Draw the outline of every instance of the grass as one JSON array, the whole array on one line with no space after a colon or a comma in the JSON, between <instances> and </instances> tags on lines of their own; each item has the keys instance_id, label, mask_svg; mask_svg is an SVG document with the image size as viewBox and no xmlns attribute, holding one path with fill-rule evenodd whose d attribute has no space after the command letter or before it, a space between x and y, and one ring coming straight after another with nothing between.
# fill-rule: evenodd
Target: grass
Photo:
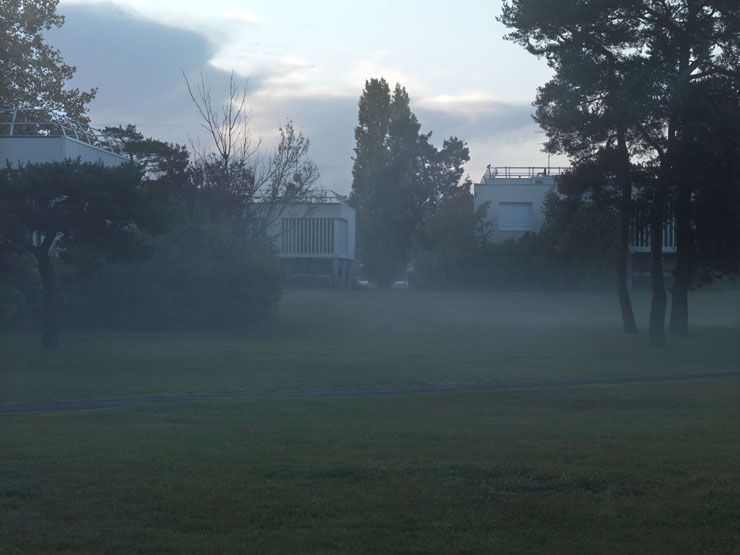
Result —
<instances>
[{"instance_id":1,"label":"grass","mask_svg":"<svg viewBox=\"0 0 740 555\"><path fill-rule=\"evenodd\" d=\"M43 352L37 348L38 336L29 332L0 334L0 355L3 366L0 388L0 402L68 399L157 393L216 392L407 384L489 382L512 379L687 372L739 369L740 291L700 293L692 298L692 335L661 350L649 349L645 335L628 338L621 333L616 301L606 294L486 293L433 293L408 290L395 291L287 291L277 321L256 332L231 331L166 333L65 332L60 352ZM634 300L643 329L646 325L647 296L639 293Z\"/></svg>"},{"instance_id":2,"label":"grass","mask_svg":"<svg viewBox=\"0 0 740 555\"><path fill-rule=\"evenodd\" d=\"M740 379L594 387L361 398L270 399L188 403L99 411L1 416L0 423L0 552L181 552L324 553L491 552L732 553L740 551ZM485 381L530 377L738 370L739 293L709 292L694 296L692 336L658 352L647 349L645 337L625 338L619 332L613 300L601 295L487 294L359 291L355 292L288 292L276 324L257 333L220 332L171 334L65 333L60 353L39 353L34 336L18 333L2 335L2 401L75 398L170 391L231 391L239 389L295 389L320 386Z\"/></svg>"}]
</instances>

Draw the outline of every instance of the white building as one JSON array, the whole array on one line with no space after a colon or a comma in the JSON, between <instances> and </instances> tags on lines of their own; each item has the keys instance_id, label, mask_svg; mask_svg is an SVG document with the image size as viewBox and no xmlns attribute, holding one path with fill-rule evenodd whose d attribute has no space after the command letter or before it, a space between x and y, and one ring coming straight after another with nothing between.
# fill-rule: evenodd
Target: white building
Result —
<instances>
[{"instance_id":1,"label":"white building","mask_svg":"<svg viewBox=\"0 0 740 555\"><path fill-rule=\"evenodd\" d=\"M355 211L343 197L332 192L317 192L307 201L270 208L258 209L257 215L266 220L267 233L275 242L287 277L293 281L317 281L332 285L350 286L354 271L355 261L355 244L356 226Z\"/></svg>"},{"instance_id":2,"label":"white building","mask_svg":"<svg viewBox=\"0 0 740 555\"><path fill-rule=\"evenodd\" d=\"M567 168L515 167L493 167L489 165L484 175L479 183L474 184L474 206L476 210L487 202L486 221L492 225L492 240L496 242L519 238L528 232L535 233L539 232L544 222L544 200L547 193L555 189L559 177ZM644 224L634 226L630 252L634 254L650 252L650 227ZM674 254L676 249L675 225L664 225L663 250L664 254ZM646 218L635 218L644 222Z\"/></svg>"},{"instance_id":3,"label":"white building","mask_svg":"<svg viewBox=\"0 0 740 555\"><path fill-rule=\"evenodd\" d=\"M474 206L476 210L481 206L488 203L486 219L492 226L492 239L497 242L519 238L528 232L537 233L544 223L544 199L547 192L553 190L556 184L556 176L560 174L561 168L554 169L527 167L493 167L489 165L484 175L479 183L474 184Z\"/></svg>"},{"instance_id":4,"label":"white building","mask_svg":"<svg viewBox=\"0 0 740 555\"><path fill-rule=\"evenodd\" d=\"M106 135L99 131L73 121L61 114L46 110L29 110L1 109L0 114L0 163L15 166L19 164L57 162L69 159L79 159L83 162L100 162L109 166L121 164L129 160L122 152L122 145L115 139Z\"/></svg>"}]
</instances>

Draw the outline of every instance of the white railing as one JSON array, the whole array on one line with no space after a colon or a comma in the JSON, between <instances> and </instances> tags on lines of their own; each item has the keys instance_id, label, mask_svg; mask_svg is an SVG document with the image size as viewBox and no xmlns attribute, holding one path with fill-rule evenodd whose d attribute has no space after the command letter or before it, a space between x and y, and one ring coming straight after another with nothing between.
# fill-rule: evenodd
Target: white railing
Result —
<instances>
[{"instance_id":1,"label":"white railing","mask_svg":"<svg viewBox=\"0 0 740 555\"><path fill-rule=\"evenodd\" d=\"M649 223L645 223L647 219L641 218L638 213L633 220L632 231L632 240L630 246L630 252L651 252L651 231ZM663 234L662 249L664 253L675 253L677 248L676 227L675 215L671 215L665 222L663 226Z\"/></svg>"},{"instance_id":2,"label":"white railing","mask_svg":"<svg viewBox=\"0 0 740 555\"><path fill-rule=\"evenodd\" d=\"M81 142L120 156L124 155L122 141L99 130L79 123L58 112L50 110L6 108L0 110L0 137L63 137Z\"/></svg>"},{"instance_id":3,"label":"white railing","mask_svg":"<svg viewBox=\"0 0 740 555\"><path fill-rule=\"evenodd\" d=\"M559 176L566 172L569 168L565 167L553 167L531 166L524 167L504 166L494 166L488 165L483 178L529 178L549 176Z\"/></svg>"}]
</instances>

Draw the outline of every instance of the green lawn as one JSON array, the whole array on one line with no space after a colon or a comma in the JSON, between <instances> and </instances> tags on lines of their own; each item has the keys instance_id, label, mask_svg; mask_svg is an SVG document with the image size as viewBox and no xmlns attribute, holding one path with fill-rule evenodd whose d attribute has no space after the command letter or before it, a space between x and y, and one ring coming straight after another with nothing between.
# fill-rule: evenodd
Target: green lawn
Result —
<instances>
[{"instance_id":1,"label":"green lawn","mask_svg":"<svg viewBox=\"0 0 740 555\"><path fill-rule=\"evenodd\" d=\"M83 412L0 415L0 552L318 552L322 553L479 552L738 553L740 542L740 378L716 380L531 390L340 398L284 398L197 402ZM66 332L59 353L39 353L35 336L23 333L2 334L0 398L4 402L169 392L299 389L308 387L492 381L523 378L737 370L740 366L740 292L706 292L692 296L693 336L657 352L646 348L646 337L624 338L620 333L614 300L601 294L460 293L288 291L276 322L261 331L153 334ZM647 296L634 299L644 327Z\"/></svg>"},{"instance_id":2,"label":"green lawn","mask_svg":"<svg viewBox=\"0 0 740 555\"><path fill-rule=\"evenodd\" d=\"M740 291L722 292L712 291L693 295L691 310L693 333L687 340L674 341L664 350L649 349L645 335L628 338L621 333L616 300L607 294L467 293L368 290L364 291L287 291L277 321L259 331L243 332L234 331L171 333L67 332L62 335L62 350L50 353L39 350L37 333L0 333L0 353L3 369L0 385L0 402L27 400L51 400L171 392L226 392L242 390L284 390L319 387L474 382L550 377L688 372L738 369L740 358ZM648 297L642 292L634 297L642 330L646 328Z\"/></svg>"}]
</instances>

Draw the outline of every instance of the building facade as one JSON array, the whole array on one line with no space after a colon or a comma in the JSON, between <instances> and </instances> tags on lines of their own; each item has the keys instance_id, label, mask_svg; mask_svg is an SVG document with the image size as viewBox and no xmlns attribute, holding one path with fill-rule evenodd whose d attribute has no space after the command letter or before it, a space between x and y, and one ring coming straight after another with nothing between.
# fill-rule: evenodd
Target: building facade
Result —
<instances>
[{"instance_id":1,"label":"building facade","mask_svg":"<svg viewBox=\"0 0 740 555\"><path fill-rule=\"evenodd\" d=\"M479 183L474 184L474 209L487 205L485 219L490 224L492 232L492 240L496 242L519 238L528 232L535 233L540 230L544 222L544 201L546 193L554 189L556 185L556 179L562 169L523 167L493 167L489 165Z\"/></svg>"},{"instance_id":2,"label":"building facade","mask_svg":"<svg viewBox=\"0 0 740 555\"><path fill-rule=\"evenodd\" d=\"M479 183L474 184L474 206L476 210L483 205L487 205L485 218L492 232L491 241L498 242L519 238L528 233L538 233L545 222L544 203L546 194L556 189L558 178L567 168L509 167L493 167L489 165ZM641 280L649 276L651 242L649 225L646 215L637 213L633 219L632 238L630 242L629 275L630 282L635 279ZM663 230L663 252L665 256L666 277L670 279L676 251L675 219L671 218L666 223Z\"/></svg>"},{"instance_id":3,"label":"building facade","mask_svg":"<svg viewBox=\"0 0 740 555\"><path fill-rule=\"evenodd\" d=\"M80 124L56 112L45 110L30 110L4 109L0 112L0 163L15 166L20 164L58 162L79 159L83 162L100 163L110 166L125 163L129 159L124 154L120 142L95 129Z\"/></svg>"},{"instance_id":4,"label":"building facade","mask_svg":"<svg viewBox=\"0 0 740 555\"><path fill-rule=\"evenodd\" d=\"M256 216L264 222L268 236L275 242L288 282L350 287L355 271L355 244L356 226L355 211L343 197L332 192L317 192L304 202L296 202L277 207L257 206Z\"/></svg>"}]
</instances>

